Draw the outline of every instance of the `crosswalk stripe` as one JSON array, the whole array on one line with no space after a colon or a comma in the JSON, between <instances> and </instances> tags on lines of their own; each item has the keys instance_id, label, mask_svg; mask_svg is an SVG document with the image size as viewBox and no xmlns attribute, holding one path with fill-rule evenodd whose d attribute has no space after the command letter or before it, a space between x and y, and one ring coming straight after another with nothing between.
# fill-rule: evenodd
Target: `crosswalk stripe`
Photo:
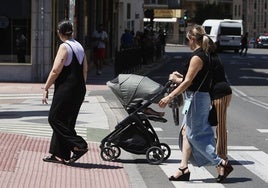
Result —
<instances>
[{"instance_id":1,"label":"crosswalk stripe","mask_svg":"<svg viewBox=\"0 0 268 188\"><path fill-rule=\"evenodd\" d=\"M7 100L14 99L40 99L41 101L42 94L0 94L0 100L5 100L9 99ZM52 97L51 93L49 96L50 97Z\"/></svg>"},{"instance_id":2,"label":"crosswalk stripe","mask_svg":"<svg viewBox=\"0 0 268 188\"><path fill-rule=\"evenodd\" d=\"M159 127L154 127L154 129L156 132L160 132L164 130L163 129Z\"/></svg>"},{"instance_id":3,"label":"crosswalk stripe","mask_svg":"<svg viewBox=\"0 0 268 188\"><path fill-rule=\"evenodd\" d=\"M268 176L267 172L268 166L268 155L264 152L253 146L228 146L228 154L232 159L236 161L242 165L252 173L256 175L261 179L267 183L268 183ZM215 188L220 187L225 187L221 184L210 182L216 178L204 167L196 167L190 164L189 163L189 168L191 172L190 181L188 182L172 182L175 187L181 187L190 188L198 186L199 187L211 187ZM181 152L178 147L178 145L170 145L171 151L171 155L169 159L164 163L160 167L168 177L174 174L178 170L178 166L180 162L182 156ZM208 181L211 183L207 184L207 182Z\"/></svg>"},{"instance_id":4,"label":"crosswalk stripe","mask_svg":"<svg viewBox=\"0 0 268 188\"><path fill-rule=\"evenodd\" d=\"M1 132L16 133L24 134L29 136L42 137L51 137L52 133L52 131L51 127L45 125L39 124L34 125L33 123L32 125L26 124L12 125L4 124L0 124L0 130ZM87 128L83 127L76 126L76 128L77 134L85 138L87 137Z\"/></svg>"},{"instance_id":5,"label":"crosswalk stripe","mask_svg":"<svg viewBox=\"0 0 268 188\"><path fill-rule=\"evenodd\" d=\"M196 167L190 164L189 163L189 168L191 172L190 178L190 182L177 182L173 181L172 183L173 183L175 187L194 188L198 186L198 187L202 188L221 188L225 187L221 184L217 183L215 177L208 171L203 167ZM172 149L171 154L168 160L160 166L161 168L168 177L172 175L178 170L178 166L181 158L181 153L178 147L178 145L170 145L171 151ZM209 180L215 181L215 183L211 182L209 184L203 181L204 180Z\"/></svg>"},{"instance_id":6,"label":"crosswalk stripe","mask_svg":"<svg viewBox=\"0 0 268 188\"><path fill-rule=\"evenodd\" d=\"M259 131L261 133L268 133L268 129L257 129L257 131Z\"/></svg>"},{"instance_id":7,"label":"crosswalk stripe","mask_svg":"<svg viewBox=\"0 0 268 188\"><path fill-rule=\"evenodd\" d=\"M260 178L267 183L268 183L268 176L267 172L268 166L268 154L262 151L229 151L228 153L233 159L237 161L242 165L249 170L254 174L258 175L259 179Z\"/></svg>"}]
</instances>

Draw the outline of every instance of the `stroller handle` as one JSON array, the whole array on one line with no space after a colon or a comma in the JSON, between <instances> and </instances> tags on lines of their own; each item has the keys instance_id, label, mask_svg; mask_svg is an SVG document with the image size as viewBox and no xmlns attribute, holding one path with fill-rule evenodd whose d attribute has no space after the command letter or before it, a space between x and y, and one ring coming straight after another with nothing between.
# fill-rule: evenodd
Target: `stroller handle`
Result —
<instances>
[{"instance_id":1,"label":"stroller handle","mask_svg":"<svg viewBox=\"0 0 268 188\"><path fill-rule=\"evenodd\" d=\"M168 80L168 81L165 85L164 87L166 88L170 87L170 86L173 82L170 80Z\"/></svg>"}]
</instances>

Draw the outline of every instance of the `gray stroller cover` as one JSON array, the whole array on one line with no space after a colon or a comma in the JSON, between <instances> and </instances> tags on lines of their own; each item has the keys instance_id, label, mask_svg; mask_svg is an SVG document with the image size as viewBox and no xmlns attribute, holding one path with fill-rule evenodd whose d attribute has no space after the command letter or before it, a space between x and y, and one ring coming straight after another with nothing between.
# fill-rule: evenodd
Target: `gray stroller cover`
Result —
<instances>
[{"instance_id":1,"label":"gray stroller cover","mask_svg":"<svg viewBox=\"0 0 268 188\"><path fill-rule=\"evenodd\" d=\"M112 91L117 97L125 108L134 108L138 106L145 100L149 100L163 89L162 85L156 82L145 76L138 75L132 74L119 74L116 78L112 80L107 82L107 84L111 89ZM161 98L163 96L159 96L159 98L152 102L158 102Z\"/></svg>"}]
</instances>

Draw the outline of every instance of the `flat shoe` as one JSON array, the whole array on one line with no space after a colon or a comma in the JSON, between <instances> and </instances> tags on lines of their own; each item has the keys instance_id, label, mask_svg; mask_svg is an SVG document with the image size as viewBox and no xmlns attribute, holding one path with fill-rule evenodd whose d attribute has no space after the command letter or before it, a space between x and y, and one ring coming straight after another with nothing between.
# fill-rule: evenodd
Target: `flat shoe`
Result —
<instances>
[{"instance_id":1,"label":"flat shoe","mask_svg":"<svg viewBox=\"0 0 268 188\"><path fill-rule=\"evenodd\" d=\"M74 150L73 152L73 156L70 158L69 163L72 163L76 161L84 155L88 150L89 149L77 149L79 150Z\"/></svg>"},{"instance_id":2,"label":"flat shoe","mask_svg":"<svg viewBox=\"0 0 268 188\"><path fill-rule=\"evenodd\" d=\"M65 164L65 161L64 160L60 160L58 159L53 155L49 156L48 156L44 158L43 159L44 162L48 162L61 164Z\"/></svg>"}]
</instances>

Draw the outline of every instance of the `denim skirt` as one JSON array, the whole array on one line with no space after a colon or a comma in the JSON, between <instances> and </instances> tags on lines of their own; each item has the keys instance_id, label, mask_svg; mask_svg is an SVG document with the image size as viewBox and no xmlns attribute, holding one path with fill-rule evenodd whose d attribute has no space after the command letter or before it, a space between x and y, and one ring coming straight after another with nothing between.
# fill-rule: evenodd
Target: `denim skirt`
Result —
<instances>
[{"instance_id":1,"label":"denim skirt","mask_svg":"<svg viewBox=\"0 0 268 188\"><path fill-rule=\"evenodd\" d=\"M210 124L208 121L209 110L211 101L210 102L210 97L208 92L195 92L195 93L187 91L185 94L185 98L192 96L192 101L188 113L185 115L180 128L179 141L179 145L182 150L182 129L185 124L186 126L186 130L187 138L191 146L192 151L190 159L191 163L196 166L217 165L221 163L222 159L217 156L216 151L216 147L215 142L214 133Z\"/></svg>"}]
</instances>

